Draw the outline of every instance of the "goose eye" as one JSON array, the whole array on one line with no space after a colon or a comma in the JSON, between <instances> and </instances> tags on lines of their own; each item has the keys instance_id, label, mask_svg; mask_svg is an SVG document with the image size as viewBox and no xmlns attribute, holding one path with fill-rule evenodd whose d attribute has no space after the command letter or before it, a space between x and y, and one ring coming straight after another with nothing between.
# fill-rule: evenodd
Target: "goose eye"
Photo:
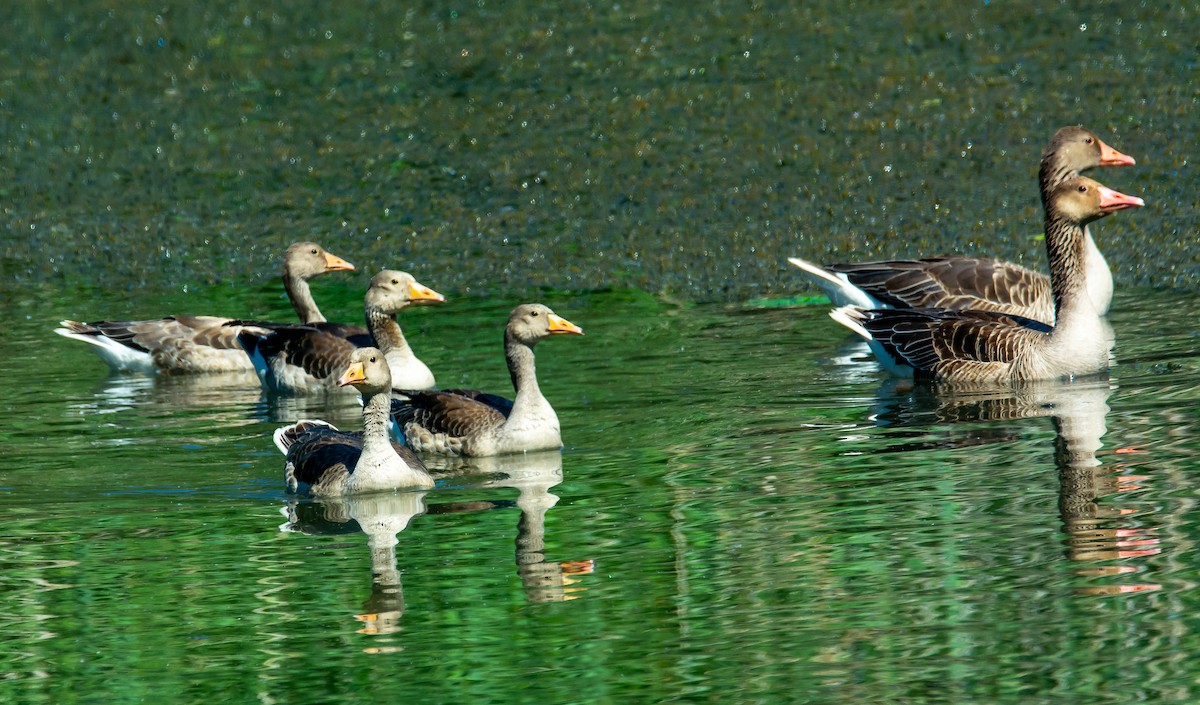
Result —
<instances>
[{"instance_id":1,"label":"goose eye","mask_svg":"<svg viewBox=\"0 0 1200 705\"><path fill-rule=\"evenodd\" d=\"M311 254L315 255L318 254L318 250L315 248L311 250Z\"/></svg>"},{"instance_id":2,"label":"goose eye","mask_svg":"<svg viewBox=\"0 0 1200 705\"><path fill-rule=\"evenodd\" d=\"M1087 186L1085 185L1080 185L1077 187L1077 191L1081 193L1085 193L1087 190Z\"/></svg>"},{"instance_id":3,"label":"goose eye","mask_svg":"<svg viewBox=\"0 0 1200 705\"><path fill-rule=\"evenodd\" d=\"M393 285L397 285L399 284L399 280L397 279L392 279L391 282Z\"/></svg>"},{"instance_id":4,"label":"goose eye","mask_svg":"<svg viewBox=\"0 0 1200 705\"><path fill-rule=\"evenodd\" d=\"M375 356L371 356L369 360L371 363L375 363L377 360Z\"/></svg>"},{"instance_id":5,"label":"goose eye","mask_svg":"<svg viewBox=\"0 0 1200 705\"><path fill-rule=\"evenodd\" d=\"M531 314L533 317L537 317L539 314L540 313L536 310L535 310L531 312Z\"/></svg>"},{"instance_id":6,"label":"goose eye","mask_svg":"<svg viewBox=\"0 0 1200 705\"><path fill-rule=\"evenodd\" d=\"M1095 142L1094 141L1093 137L1089 136L1088 135L1085 139L1085 143L1089 144L1093 144Z\"/></svg>"}]
</instances>

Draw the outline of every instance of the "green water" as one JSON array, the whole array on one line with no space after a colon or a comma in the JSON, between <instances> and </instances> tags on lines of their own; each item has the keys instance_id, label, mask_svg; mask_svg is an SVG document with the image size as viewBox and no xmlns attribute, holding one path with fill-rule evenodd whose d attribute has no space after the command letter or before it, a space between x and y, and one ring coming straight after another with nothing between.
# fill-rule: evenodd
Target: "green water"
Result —
<instances>
[{"instance_id":1,"label":"green water","mask_svg":"<svg viewBox=\"0 0 1200 705\"><path fill-rule=\"evenodd\" d=\"M678 306L636 293L549 295L544 301L588 331L584 338L552 339L538 346L538 374L563 423L564 451L453 469L432 492L345 504L289 503L271 433L281 422L315 416L353 427L353 402L264 398L253 379L111 377L86 347L49 332L58 317L138 310L145 305L93 290L8 301L9 334L0 342L0 434L7 458L0 479L5 518L0 554L0 698L7 702L519 702L1108 703L1197 701L1194 543L1200 534L1193 507L1200 449L1195 419L1200 383L1196 299L1146 291L1123 292L1113 309L1119 361L1111 381L1041 386L1016 395L938 397L889 383L825 315L825 307ZM507 390L498 332L512 301L454 298L444 307L413 310L402 317L409 338L443 383ZM213 290L209 311L289 315L280 291ZM325 280L316 291L331 319L354 317L356 286ZM154 303L166 311L197 303L183 295Z\"/></svg>"}]
</instances>

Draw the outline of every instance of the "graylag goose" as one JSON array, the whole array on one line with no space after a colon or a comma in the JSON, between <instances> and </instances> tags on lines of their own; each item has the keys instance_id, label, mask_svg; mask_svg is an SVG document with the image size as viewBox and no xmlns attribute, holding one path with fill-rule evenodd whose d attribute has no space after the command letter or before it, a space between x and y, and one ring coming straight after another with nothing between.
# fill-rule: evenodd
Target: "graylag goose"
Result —
<instances>
[{"instance_id":1,"label":"graylag goose","mask_svg":"<svg viewBox=\"0 0 1200 705\"><path fill-rule=\"evenodd\" d=\"M329 391L339 389L337 374L344 368L357 345L332 333L309 326L258 324L236 321L232 325L240 328L238 338L265 389L295 393ZM412 304L444 302L444 296L417 282L409 273L384 269L373 277L366 293L364 307L367 326L375 345L383 350L391 370L391 378L398 387L424 389L434 386L434 378L428 367L414 355L395 318L396 313Z\"/></svg>"},{"instance_id":2,"label":"graylag goose","mask_svg":"<svg viewBox=\"0 0 1200 705\"><path fill-rule=\"evenodd\" d=\"M1104 323L1088 296L1086 256L1086 224L1120 210L1144 205L1143 200L1111 190L1086 177L1074 177L1051 192L1045 202L1045 230L1056 322L1053 327L1025 317L995 311L931 309L885 309L867 310L854 306L843 306L830 313L832 318L865 338L878 359L893 373L931 381L978 383L982 384L1073 377L1100 372L1108 368L1110 340L1104 331Z\"/></svg>"},{"instance_id":3,"label":"graylag goose","mask_svg":"<svg viewBox=\"0 0 1200 705\"><path fill-rule=\"evenodd\" d=\"M924 259L858 263L845 263L820 266L799 258L789 258L788 262L805 271L836 305L854 305L869 309L926 307L957 310L972 309L1010 313L1050 324L1054 323L1054 303L1050 277L1018 265L993 259L962 256L950 256ZM1134 159L1117 151L1083 127L1071 126L1057 130L1042 155L1039 177L1043 206L1049 193L1067 180L1095 167L1134 165ZM1106 315L1111 303L1113 288L1111 270L1085 226L1083 263L1087 272L1088 296L1100 315Z\"/></svg>"},{"instance_id":4,"label":"graylag goose","mask_svg":"<svg viewBox=\"0 0 1200 705\"><path fill-rule=\"evenodd\" d=\"M254 368L237 341L238 327L226 326L234 319L211 316L175 315L153 320L80 322L65 319L55 331L65 337L89 343L97 354L115 371L131 371L149 373L157 371L196 372L250 371ZM304 323L330 326L331 331L345 335L366 334L366 330L326 323L311 294L308 279L331 272L353 270L355 266L310 242L300 242L290 246L284 255L283 278L285 289L294 309Z\"/></svg>"},{"instance_id":5,"label":"graylag goose","mask_svg":"<svg viewBox=\"0 0 1200 705\"><path fill-rule=\"evenodd\" d=\"M504 332L505 355L516 395L514 400L473 390L405 391L409 399L392 402L393 417L407 445L417 451L445 455L483 456L562 448L559 419L540 391L535 370L534 344L552 335L565 334L583 335L583 330L540 304L523 304L512 311Z\"/></svg>"},{"instance_id":6,"label":"graylag goose","mask_svg":"<svg viewBox=\"0 0 1200 705\"><path fill-rule=\"evenodd\" d=\"M399 489L428 489L434 486L433 480L418 457L406 448L394 445L389 432L389 413L392 383L391 374L384 354L377 347L355 348L336 384L353 387L363 396L363 432L342 432L326 422L305 420L277 429L274 434L275 445L286 455L285 478L288 491L320 497L339 496Z\"/></svg>"}]
</instances>

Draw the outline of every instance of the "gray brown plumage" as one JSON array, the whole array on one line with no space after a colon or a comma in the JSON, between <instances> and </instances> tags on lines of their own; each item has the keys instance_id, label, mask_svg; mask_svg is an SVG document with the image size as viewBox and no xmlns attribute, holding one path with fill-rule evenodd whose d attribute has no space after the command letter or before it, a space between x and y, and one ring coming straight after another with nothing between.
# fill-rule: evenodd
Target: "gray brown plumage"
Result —
<instances>
[{"instance_id":1,"label":"gray brown plumage","mask_svg":"<svg viewBox=\"0 0 1200 705\"><path fill-rule=\"evenodd\" d=\"M378 348L356 348L349 357L349 363L336 382L343 386L352 386L364 396L363 432L344 432L323 421L303 421L278 429L274 435L276 446L286 455L285 480L289 491L320 496L333 496L405 488L428 489L434 484L420 460L412 451L394 442L389 436L389 403L392 380L385 356Z\"/></svg>"},{"instance_id":2,"label":"gray brown plumage","mask_svg":"<svg viewBox=\"0 0 1200 705\"><path fill-rule=\"evenodd\" d=\"M866 338L882 363L894 372L909 372L919 379L979 383L1052 378L1090 374L1107 368L1109 342L1103 332L1103 323L1086 295L1087 272L1083 263L1084 225L1118 210L1143 205L1142 200L1118 193L1083 176L1063 182L1046 200L1046 232L1057 324L1053 327L1026 317L991 311L928 309L884 309L866 310L849 305L834 310L833 318Z\"/></svg>"},{"instance_id":3,"label":"gray brown plumage","mask_svg":"<svg viewBox=\"0 0 1200 705\"><path fill-rule=\"evenodd\" d=\"M407 444L418 451L448 455L480 456L560 448L562 444L559 423L555 412L540 391L536 375L533 347L538 341L555 334L583 334L582 329L557 315L542 304L525 304L514 309L505 328L504 338L506 358L517 397L511 402L499 396L471 390L405 391L408 399L392 404L393 417Z\"/></svg>"},{"instance_id":4,"label":"gray brown plumage","mask_svg":"<svg viewBox=\"0 0 1200 705\"><path fill-rule=\"evenodd\" d=\"M229 326L232 319L224 317L177 315L157 319L134 321L101 321L86 323L64 319L55 333L88 343L113 370L147 372L162 371L191 373L199 372L249 371L254 368L238 343L237 336L245 326ZM311 295L307 279L333 271L354 270L353 265L327 252L315 243L301 242L290 246L284 256L283 281L290 300L302 321L329 327L331 331L339 331L337 324L327 324ZM346 328L340 334L353 335L357 332Z\"/></svg>"},{"instance_id":5,"label":"gray brown plumage","mask_svg":"<svg viewBox=\"0 0 1200 705\"><path fill-rule=\"evenodd\" d=\"M302 393L337 389L336 379L357 346L346 339L312 326L261 324L249 322L250 328L241 330L238 338L266 389ZM373 277L364 299L364 313L373 344L383 350L388 359L394 384L425 389L434 385L432 373L412 352L395 319L395 313L415 303L445 301L443 296L419 283L410 274L384 269ZM248 322L236 321L230 325L246 325Z\"/></svg>"},{"instance_id":6,"label":"gray brown plumage","mask_svg":"<svg viewBox=\"0 0 1200 705\"><path fill-rule=\"evenodd\" d=\"M1049 276L1018 265L994 259L962 256L948 256L911 260L816 265L798 258L789 258L789 262L807 272L837 305L851 304L866 308L940 308L956 310L970 309L1006 312L1053 324L1054 308ZM1044 204L1048 194L1065 181L1087 170L1101 166L1133 165L1134 160L1110 147L1083 127L1071 126L1057 130L1043 153L1039 171L1039 184ZM1112 295L1112 276L1107 264L1090 234L1085 230L1085 253L1082 260L1088 271L1088 295L1101 316L1108 312Z\"/></svg>"}]
</instances>

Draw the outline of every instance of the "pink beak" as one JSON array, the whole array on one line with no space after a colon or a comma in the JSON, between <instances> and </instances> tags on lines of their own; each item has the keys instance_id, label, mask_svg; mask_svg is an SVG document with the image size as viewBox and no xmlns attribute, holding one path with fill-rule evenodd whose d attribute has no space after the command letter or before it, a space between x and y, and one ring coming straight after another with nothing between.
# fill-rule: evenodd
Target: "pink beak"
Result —
<instances>
[{"instance_id":1,"label":"pink beak","mask_svg":"<svg viewBox=\"0 0 1200 705\"><path fill-rule=\"evenodd\" d=\"M1097 139L1101 153L1101 157L1100 166L1130 166L1135 164L1135 159L1116 150L1101 140Z\"/></svg>"},{"instance_id":2,"label":"pink beak","mask_svg":"<svg viewBox=\"0 0 1200 705\"><path fill-rule=\"evenodd\" d=\"M1099 206L1104 213L1110 213L1134 207L1143 207L1145 203L1143 199L1121 193L1107 187L1101 186L1099 188L1100 201Z\"/></svg>"}]
</instances>

